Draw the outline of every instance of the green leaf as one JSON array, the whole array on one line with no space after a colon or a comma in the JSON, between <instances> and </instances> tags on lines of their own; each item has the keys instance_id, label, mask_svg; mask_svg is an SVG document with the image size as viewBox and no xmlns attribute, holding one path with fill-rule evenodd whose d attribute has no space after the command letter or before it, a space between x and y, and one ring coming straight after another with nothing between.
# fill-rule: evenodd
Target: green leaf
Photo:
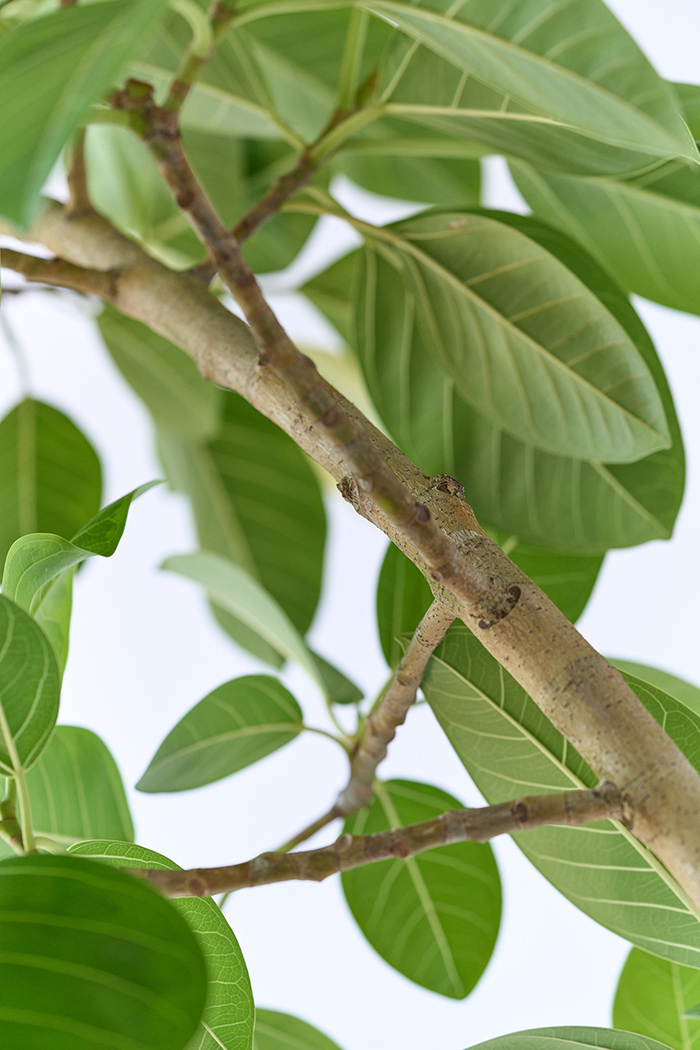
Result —
<instances>
[{"instance_id":1,"label":"green leaf","mask_svg":"<svg viewBox=\"0 0 700 1050\"><path fill-rule=\"evenodd\" d=\"M627 331L584 282L545 247L496 213L449 211L420 215L376 232L377 242L366 247L357 305L357 342L367 375L376 368L375 359L387 345L406 355L417 341L467 402L492 424L540 450L581 459L629 462L671 445L661 400L646 364Z\"/></svg>"},{"instance_id":2,"label":"green leaf","mask_svg":"<svg viewBox=\"0 0 700 1050\"><path fill-rule=\"evenodd\" d=\"M532 1030L505 1035L479 1044L471 1050L571 1050L572 1044L583 1050L664 1050L661 1044L655 1040L627 1032L601 1028L568 1026Z\"/></svg>"},{"instance_id":3,"label":"green leaf","mask_svg":"<svg viewBox=\"0 0 700 1050\"><path fill-rule=\"evenodd\" d=\"M312 655L316 663L318 671L324 683L324 692L330 702L340 704L351 704L359 702L364 695L360 689L337 668L317 653L312 650Z\"/></svg>"},{"instance_id":4,"label":"green leaf","mask_svg":"<svg viewBox=\"0 0 700 1050\"><path fill-rule=\"evenodd\" d=\"M594 786L597 778L579 755L544 716L520 686L496 662L466 628L454 626L432 658L421 688L453 747L490 805L528 794L540 794ZM551 826L515 835L514 840L542 874L574 904L598 922L651 953L700 969L700 920L682 892L658 861L621 825L611 822L597 822L578 827ZM700 715L651 684L629 676L629 683L641 701L692 761L700 770Z\"/></svg>"},{"instance_id":5,"label":"green leaf","mask_svg":"<svg viewBox=\"0 0 700 1050\"><path fill-rule=\"evenodd\" d=\"M381 646L388 664L393 668L397 665L405 648L400 639L413 634L433 599L429 585L419 569L394 545L390 545L384 558L377 586L377 619ZM590 596L603 560L600 555L588 556L556 551L520 543L516 537L503 537L494 533L493 538L516 564L535 582L572 622L581 614Z\"/></svg>"},{"instance_id":6,"label":"green leaf","mask_svg":"<svg viewBox=\"0 0 700 1050\"><path fill-rule=\"evenodd\" d=\"M123 533L129 508L132 502L159 482L153 481L139 487L106 507L80 528L71 542L55 535L40 533L23 536L13 544L6 558L2 580L2 593L34 616L47 596L47 590L55 579L91 556L110 557L115 551ZM64 598L54 608L70 614L70 605ZM68 622L61 624L61 635L67 635Z\"/></svg>"},{"instance_id":7,"label":"green leaf","mask_svg":"<svg viewBox=\"0 0 700 1050\"><path fill-rule=\"evenodd\" d=\"M200 584L213 602L240 620L284 657L297 663L324 689L324 682L313 655L291 621L283 610L255 579L238 566L218 555L203 551L192 554L170 557L163 564L163 568L176 572Z\"/></svg>"},{"instance_id":8,"label":"green leaf","mask_svg":"<svg viewBox=\"0 0 700 1050\"><path fill-rule=\"evenodd\" d=\"M172 901L171 905L182 915L194 932L206 964L209 982L207 1003L201 1023L185 1050L251 1050L253 1043L254 1006L249 977L243 956L234 934L219 908L211 898L186 897ZM178 866L160 854L140 846L120 842L94 841L71 847L70 853L92 856L108 865L119 867L143 866L158 869L174 869Z\"/></svg>"},{"instance_id":9,"label":"green leaf","mask_svg":"<svg viewBox=\"0 0 700 1050\"><path fill-rule=\"evenodd\" d=\"M322 1033L307 1023L293 1016L275 1011L261 1009L257 1009L253 1050L339 1050L338 1046Z\"/></svg>"},{"instance_id":10,"label":"green leaf","mask_svg":"<svg viewBox=\"0 0 700 1050\"><path fill-rule=\"evenodd\" d=\"M501 893L497 867L489 845L466 842L440 847L406 859L391 859L342 873L342 885L349 907L369 943L390 965L416 983L451 998L464 999L479 980L493 951L500 921ZM391 781L378 787L369 810L364 810L347 820L344 831L354 834L368 834L432 819L448 810L462 806L453 797L429 785L405 781Z\"/></svg>"},{"instance_id":11,"label":"green leaf","mask_svg":"<svg viewBox=\"0 0 700 1050\"><path fill-rule=\"evenodd\" d=\"M395 668L401 658L403 650L398 638L402 635L412 634L433 600L433 594L424 576L397 547L390 543L382 564L378 581L376 601L378 630L383 653L389 666Z\"/></svg>"},{"instance_id":12,"label":"green leaf","mask_svg":"<svg viewBox=\"0 0 700 1050\"><path fill-rule=\"evenodd\" d=\"M96 734L85 728L60 725L55 728L47 747L27 775L27 785L31 806L33 828L36 835L51 838L65 845L88 839L105 838L133 841L134 830L122 781L114 759L106 746Z\"/></svg>"},{"instance_id":13,"label":"green leaf","mask_svg":"<svg viewBox=\"0 0 700 1050\"><path fill-rule=\"evenodd\" d=\"M38 204L40 191L67 140L78 126L92 103L98 100L115 80L123 64L135 47L150 31L166 5L166 0L106 0L98 4L86 4L55 12L21 23L0 39L0 124L3 130L3 150L0 165L0 212L26 228Z\"/></svg>"},{"instance_id":14,"label":"green leaf","mask_svg":"<svg viewBox=\"0 0 700 1050\"><path fill-rule=\"evenodd\" d=\"M35 620L53 646L61 675L64 673L68 658L70 627L72 608L72 589L77 566L59 574L47 591L34 616Z\"/></svg>"},{"instance_id":15,"label":"green leaf","mask_svg":"<svg viewBox=\"0 0 700 1050\"><path fill-rule=\"evenodd\" d=\"M693 136L696 140L700 138L700 86L695 84L677 83L671 84L680 103L681 112Z\"/></svg>"},{"instance_id":16,"label":"green leaf","mask_svg":"<svg viewBox=\"0 0 700 1050\"><path fill-rule=\"evenodd\" d=\"M634 947L629 954L619 980L613 1007L614 1027L657 1039L673 1050L691 1050L700 1035L700 1022L685 1019L685 1010L694 1005L700 997L700 974L698 970L656 958Z\"/></svg>"},{"instance_id":17,"label":"green leaf","mask_svg":"<svg viewBox=\"0 0 700 1050\"><path fill-rule=\"evenodd\" d=\"M167 792L187 790L220 780L257 761L293 740L303 730L303 715L294 697L280 682L270 676L252 675L226 682L209 694L189 711L166 737L136 787L143 792Z\"/></svg>"},{"instance_id":18,"label":"green leaf","mask_svg":"<svg viewBox=\"0 0 700 1050\"><path fill-rule=\"evenodd\" d=\"M515 182L534 214L577 239L624 288L670 307L696 314L700 313L700 298L694 276L700 264L700 169L695 165L672 161L633 179L575 179L538 171L521 164L511 164Z\"/></svg>"},{"instance_id":19,"label":"green leaf","mask_svg":"<svg viewBox=\"0 0 700 1050\"><path fill-rule=\"evenodd\" d=\"M27 769L37 760L47 743L58 714L60 687L60 673L51 644L32 618L21 608L2 594L0 600L0 772L13 776L18 766Z\"/></svg>"},{"instance_id":20,"label":"green leaf","mask_svg":"<svg viewBox=\"0 0 700 1050\"><path fill-rule=\"evenodd\" d=\"M300 289L334 326L346 342L350 343L353 312L353 305L351 299L351 293L354 286L360 255L360 251L353 251L307 282Z\"/></svg>"},{"instance_id":21,"label":"green leaf","mask_svg":"<svg viewBox=\"0 0 700 1050\"><path fill-rule=\"evenodd\" d=\"M105 1046L119 1050L183 1050L197 1027L204 1008L206 992L205 963L193 933L174 907L146 884L126 874L85 858L29 855L0 862L0 1010L3 1020L3 1040L8 1047L84 1050Z\"/></svg>"},{"instance_id":22,"label":"green leaf","mask_svg":"<svg viewBox=\"0 0 700 1050\"><path fill-rule=\"evenodd\" d=\"M464 206L478 206L480 202L481 172L479 161L475 159L460 159L447 157L415 156L392 152L392 139L386 140L385 153L353 151L343 152L334 165L359 185L375 193L406 200L441 205Z\"/></svg>"},{"instance_id":23,"label":"green leaf","mask_svg":"<svg viewBox=\"0 0 700 1050\"><path fill-rule=\"evenodd\" d=\"M629 661L615 659L611 661L615 667L627 675L633 676L659 688L700 715L700 688L669 673L659 669Z\"/></svg>"},{"instance_id":24,"label":"green leaf","mask_svg":"<svg viewBox=\"0 0 700 1050\"><path fill-rule=\"evenodd\" d=\"M52 532L68 538L99 509L101 493L101 472L98 457L88 441L67 416L43 402L27 399L16 406L0 423L0 504L3 510L0 520L0 560L4 560L11 545L19 536L36 532Z\"/></svg>"},{"instance_id":25,"label":"green leaf","mask_svg":"<svg viewBox=\"0 0 700 1050\"><path fill-rule=\"evenodd\" d=\"M659 78L634 41L600 0L580 0L574 9L551 0L531 0L494 11L488 2L452 5L449 0L426 0L421 5L389 0L360 0L361 5L390 20L424 48L399 36L385 63L382 92L389 114L421 122L442 131L474 139L496 152L502 152L566 173L616 174L643 169L655 158L678 155L698 161L694 142L678 113L672 88Z\"/></svg>"},{"instance_id":26,"label":"green leaf","mask_svg":"<svg viewBox=\"0 0 700 1050\"><path fill-rule=\"evenodd\" d=\"M643 358L659 392L672 438L672 447L633 464L589 463L541 452L530 443L520 442L486 421L455 393L454 383L436 368L429 348L409 317L400 331L384 324L379 314L376 331L365 336L366 348L374 337L377 352L367 352L360 360L373 401L396 441L426 474L446 472L467 482L467 498L479 518L507 535L517 535L522 542L572 551L591 553L670 536L683 494L684 460L682 441L668 385L649 337L624 295L592 258L565 236L527 217L498 212L499 222L512 223L558 258L587 286L622 325ZM397 308L406 298L406 289L397 272L377 256L385 297Z\"/></svg>"},{"instance_id":27,"label":"green leaf","mask_svg":"<svg viewBox=\"0 0 700 1050\"><path fill-rule=\"evenodd\" d=\"M201 547L232 560L258 581L280 605L299 633L305 633L310 625L320 596L326 523L319 481L294 441L239 396L228 392L224 399L222 420L216 436L206 444L192 442L165 430L159 433L159 451L171 484L187 494L191 500ZM261 647L260 642L229 617L223 623L235 639L261 658L277 663L267 644Z\"/></svg>"},{"instance_id":28,"label":"green leaf","mask_svg":"<svg viewBox=\"0 0 700 1050\"><path fill-rule=\"evenodd\" d=\"M222 407L223 392L213 384L202 379L194 362L177 347L139 322L125 316L107 304L98 321L99 329L112 358L124 377L145 404L157 423L177 433L193 439L207 440L216 432Z\"/></svg>"}]
</instances>

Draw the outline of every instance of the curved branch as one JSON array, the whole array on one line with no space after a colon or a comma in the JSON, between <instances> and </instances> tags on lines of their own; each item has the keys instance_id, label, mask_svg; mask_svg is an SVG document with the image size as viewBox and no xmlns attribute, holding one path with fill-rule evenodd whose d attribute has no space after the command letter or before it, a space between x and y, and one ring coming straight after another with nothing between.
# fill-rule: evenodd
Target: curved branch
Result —
<instances>
[{"instance_id":1,"label":"curved branch","mask_svg":"<svg viewBox=\"0 0 700 1050\"><path fill-rule=\"evenodd\" d=\"M553 824L577 825L600 819L623 819L623 805L618 791L609 783L593 789L524 798L484 808L452 810L428 821L384 832L361 836L344 834L331 846L295 853L264 853L249 861L224 867L192 870L132 868L131 873L146 880L168 897L189 896L206 896L290 880L321 881L333 874L391 858L405 858L432 848L462 841L485 842L496 836Z\"/></svg>"}]
</instances>

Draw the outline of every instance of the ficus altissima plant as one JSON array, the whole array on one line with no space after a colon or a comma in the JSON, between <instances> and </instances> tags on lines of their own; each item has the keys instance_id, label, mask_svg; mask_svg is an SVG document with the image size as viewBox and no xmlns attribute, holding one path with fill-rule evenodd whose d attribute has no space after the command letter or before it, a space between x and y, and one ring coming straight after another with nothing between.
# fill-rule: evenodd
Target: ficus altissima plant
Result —
<instances>
[{"instance_id":1,"label":"ficus altissima plant","mask_svg":"<svg viewBox=\"0 0 700 1050\"><path fill-rule=\"evenodd\" d=\"M615 996L614 1029L554 1028L497 1036L488 1050L552 1050L570 1043L616 1050L689 1049L700 1017L700 690L650 666L608 664L572 626L586 606L606 551L670 537L684 492L684 448L672 398L658 356L628 297L633 292L679 310L700 314L700 87L664 81L601 0L213 0L12 0L0 4L0 209L7 294L57 294L79 308L85 299L113 362L151 414L164 480L190 501L201 550L171 553L163 567L201 587L222 630L260 664L258 672L221 683L193 706L162 740L136 786L146 793L190 791L235 774L307 732L301 702L279 678L287 661L326 699L332 735L347 753L346 783L335 793L318 778L318 820L291 829L283 847L219 867L186 869L135 840L116 761L97 734L59 721L61 683L68 656L73 581L85 561L115 553L135 499L147 499L156 478L103 507L100 459L73 420L29 393L0 421L0 774L0 1045L11 1050L338 1050L305 1020L255 1006L243 955L224 911L229 894L268 883L340 876L348 908L372 949L407 979L442 996L463 999L476 987L494 949L502 910L499 872L488 840L514 831L523 853L563 895L633 945ZM322 477L391 541L377 583L377 623L389 679L369 698L306 640L322 590L326 530ZM254 275L287 268L324 215L349 224L363 243L300 287L346 343L336 390L282 327ZM429 783L382 779L382 759L421 696L488 804L472 809ZM332 195L338 173L376 194L422 203L409 219L380 227L358 219ZM480 207L480 158L505 155L531 216ZM43 194L58 161L68 177L64 203ZM327 844L305 845L319 831Z\"/></svg>"}]
</instances>

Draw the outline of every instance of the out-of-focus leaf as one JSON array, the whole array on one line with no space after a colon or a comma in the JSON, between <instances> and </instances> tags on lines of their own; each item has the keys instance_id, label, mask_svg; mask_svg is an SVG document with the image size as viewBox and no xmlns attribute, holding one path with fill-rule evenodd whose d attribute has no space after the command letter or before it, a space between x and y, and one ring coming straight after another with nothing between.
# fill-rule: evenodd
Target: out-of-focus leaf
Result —
<instances>
[{"instance_id":1,"label":"out-of-focus leaf","mask_svg":"<svg viewBox=\"0 0 700 1050\"><path fill-rule=\"evenodd\" d=\"M99 99L114 81L124 63L140 41L147 37L163 11L167 0L107 0L101 3L80 5L20 23L0 39L0 122L3 144L0 166L0 213L24 226L28 224L38 203L41 189L64 145L81 121L91 104Z\"/></svg>"},{"instance_id":2,"label":"out-of-focus leaf","mask_svg":"<svg viewBox=\"0 0 700 1050\"><path fill-rule=\"evenodd\" d=\"M163 564L163 568L176 572L200 584L205 590L210 600L235 616L276 650L280 655L297 663L325 690L325 685L314 656L284 611L253 577L238 566L219 555L202 551L192 554L169 557Z\"/></svg>"},{"instance_id":3,"label":"out-of-focus leaf","mask_svg":"<svg viewBox=\"0 0 700 1050\"><path fill-rule=\"evenodd\" d=\"M287 1014L258 1008L256 1012L256 1020L253 1050L339 1050L338 1046L322 1033L302 1020Z\"/></svg>"},{"instance_id":4,"label":"out-of-focus leaf","mask_svg":"<svg viewBox=\"0 0 700 1050\"><path fill-rule=\"evenodd\" d=\"M378 232L377 245L365 248L363 277L359 283L356 336L366 375L376 369L375 359L386 347L399 346L404 353L416 339L462 397L495 426L543 451L580 459L630 462L671 445L662 403L650 373L631 336L591 290L559 258L498 213L449 211L417 216Z\"/></svg>"},{"instance_id":5,"label":"out-of-focus leaf","mask_svg":"<svg viewBox=\"0 0 700 1050\"><path fill-rule=\"evenodd\" d=\"M101 497L101 472L98 457L89 442L68 417L50 405L31 399L24 399L0 423L0 504L2 511L0 518L0 561L4 560L11 545L19 537L29 533L49 532L70 538L82 524L98 511Z\"/></svg>"},{"instance_id":6,"label":"out-of-focus leaf","mask_svg":"<svg viewBox=\"0 0 700 1050\"><path fill-rule=\"evenodd\" d=\"M389 964L416 983L451 998L464 999L479 980L493 951L500 921L501 897L499 876L492 851L487 844L464 842L441 847L404 859L386 860L342 873L343 890L354 917L371 945ZM406 781L391 781L378 787L371 807L348 819L344 831L354 834L370 834L431 819L461 805L453 797L432 786Z\"/></svg>"},{"instance_id":7,"label":"out-of-focus leaf","mask_svg":"<svg viewBox=\"0 0 700 1050\"><path fill-rule=\"evenodd\" d=\"M324 683L324 690L327 697L332 703L345 704L357 703L364 697L361 690L337 668L317 653L312 651L312 655L316 663L320 675Z\"/></svg>"},{"instance_id":8,"label":"out-of-focus leaf","mask_svg":"<svg viewBox=\"0 0 700 1050\"><path fill-rule=\"evenodd\" d=\"M464 627L453 626L431 660L421 688L456 751L487 801L492 804L524 795L594 786L597 778L575 750L550 723L523 690ZM654 857L621 825L603 820L578 827L550 826L514 836L516 843L547 879L578 907L605 926L648 951L681 964L700 968L700 922L697 913L688 909L687 898ZM700 715L651 684L628 675L630 687L696 767L700 770Z\"/></svg>"},{"instance_id":9,"label":"out-of-focus leaf","mask_svg":"<svg viewBox=\"0 0 700 1050\"><path fill-rule=\"evenodd\" d=\"M562 234L529 218L498 212L500 222L512 223L562 261L600 300L625 329L641 354L660 394L673 443L672 447L630 465L579 461L539 451L533 445L516 440L484 419L457 395L453 382L435 364L428 347L406 312L404 328L398 331L377 316L375 328L364 336L365 346L374 338L377 352L362 360L365 377L375 405L399 446L429 475L446 472L466 483L467 497L480 520L508 535L517 535L522 542L587 554L670 536L684 488L684 451L673 404L665 377L647 333L623 294L587 253ZM397 271L377 256L377 278L383 282L385 297L410 308L406 288Z\"/></svg>"},{"instance_id":10,"label":"out-of-focus leaf","mask_svg":"<svg viewBox=\"0 0 700 1050\"><path fill-rule=\"evenodd\" d=\"M144 792L166 792L187 790L222 779L257 761L293 740L303 729L303 715L293 695L278 681L270 676L252 675L230 681L217 688L192 708L166 737L137 785L137 789Z\"/></svg>"},{"instance_id":11,"label":"out-of-focus leaf","mask_svg":"<svg viewBox=\"0 0 700 1050\"><path fill-rule=\"evenodd\" d=\"M107 304L98 321L101 334L116 365L134 390L144 402L157 423L173 431L194 439L207 439L213 436L218 426L224 393L214 385L201 377L195 364L189 357L171 343L139 322L125 316Z\"/></svg>"},{"instance_id":12,"label":"out-of-focus leaf","mask_svg":"<svg viewBox=\"0 0 700 1050\"><path fill-rule=\"evenodd\" d=\"M27 770L38 758L46 746L58 714L60 687L60 672L52 646L42 631L27 613L3 594L0 598L0 773L13 776L16 763Z\"/></svg>"},{"instance_id":13,"label":"out-of-focus leaf","mask_svg":"<svg viewBox=\"0 0 700 1050\"><path fill-rule=\"evenodd\" d=\"M206 971L202 952L188 924L169 902L140 880L83 857L27 855L0 862L0 1011L3 1017L3 1040L7 1047L88 1050L101 1046L122 1050L184 1050L202 1017L206 995Z\"/></svg>"},{"instance_id":14,"label":"out-of-focus leaf","mask_svg":"<svg viewBox=\"0 0 700 1050\"><path fill-rule=\"evenodd\" d=\"M389 666L395 668L402 656L403 650L398 640L399 636L413 633L433 600L433 594L424 576L397 547L390 543L383 562L378 582L376 600L378 629L382 650Z\"/></svg>"},{"instance_id":15,"label":"out-of-focus leaf","mask_svg":"<svg viewBox=\"0 0 700 1050\"><path fill-rule=\"evenodd\" d=\"M341 154L335 166L361 186L375 193L395 198L438 205L463 206L478 206L480 202L481 174L479 161L475 159L463 159L395 154L389 152L391 142L389 138L386 155L359 151L347 151Z\"/></svg>"},{"instance_id":16,"label":"out-of-focus leaf","mask_svg":"<svg viewBox=\"0 0 700 1050\"><path fill-rule=\"evenodd\" d=\"M532 1030L505 1035L480 1044L471 1050L569 1050L573 1044L582 1050L665 1050L664 1046L655 1040L627 1032L601 1028L562 1027Z\"/></svg>"},{"instance_id":17,"label":"out-of-focus leaf","mask_svg":"<svg viewBox=\"0 0 700 1050\"><path fill-rule=\"evenodd\" d=\"M700 974L698 970L654 957L634 947L628 956L617 987L613 1008L613 1024L617 1028L657 1039L672 1050L689 1050L696 1045L700 1034L700 1022L686 1019L685 1011L700 999Z\"/></svg>"},{"instance_id":18,"label":"out-of-focus leaf","mask_svg":"<svg viewBox=\"0 0 700 1050\"><path fill-rule=\"evenodd\" d=\"M366 7L398 25L412 40L398 34L383 66L381 96L388 100L388 113L479 142L494 151L520 157L541 167L568 173L617 174L641 170L660 157L683 156L697 163L695 144L678 113L672 89L656 73L642 52L601 0L579 0L573 8L551 0L535 0L499 8L496 16L490 2L453 6L449 0L428 0L420 4L387 0L366 0Z\"/></svg>"},{"instance_id":19,"label":"out-of-focus leaf","mask_svg":"<svg viewBox=\"0 0 700 1050\"><path fill-rule=\"evenodd\" d=\"M354 251L339 260L303 285L300 289L334 326L346 342L351 342L351 322L353 309L351 297L360 256L360 251Z\"/></svg>"},{"instance_id":20,"label":"out-of-focus leaf","mask_svg":"<svg viewBox=\"0 0 700 1050\"><path fill-rule=\"evenodd\" d=\"M202 548L229 558L257 579L279 604L301 634L310 626L320 594L325 536L325 515L319 483L308 462L292 440L239 396L228 392L223 403L223 417L217 434L207 443L196 443L164 430L159 433L159 449L171 485L185 492L191 500ZM238 625L229 614L221 622L235 640L268 662L279 663L269 646L252 635L250 625Z\"/></svg>"},{"instance_id":21,"label":"out-of-focus leaf","mask_svg":"<svg viewBox=\"0 0 700 1050\"><path fill-rule=\"evenodd\" d=\"M243 956L235 936L220 909L211 898L183 897L171 902L194 932L206 964L209 982L207 1002L201 1022L184 1050L251 1050L255 1012L249 977ZM178 866L160 854L140 846L121 842L97 841L78 844L70 848L70 853L90 856L114 867L148 867L156 869L173 869Z\"/></svg>"}]
</instances>

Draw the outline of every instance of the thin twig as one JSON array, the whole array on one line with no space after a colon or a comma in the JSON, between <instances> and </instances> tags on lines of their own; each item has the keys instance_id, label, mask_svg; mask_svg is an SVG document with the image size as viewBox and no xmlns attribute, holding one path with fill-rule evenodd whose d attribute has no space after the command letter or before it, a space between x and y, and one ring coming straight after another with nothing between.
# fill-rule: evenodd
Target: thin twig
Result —
<instances>
[{"instance_id":1,"label":"thin twig","mask_svg":"<svg viewBox=\"0 0 700 1050\"><path fill-rule=\"evenodd\" d=\"M507 617L521 597L521 587L490 577L462 556L455 545L436 524L427 505L416 500L385 461L366 432L355 424L321 379L313 361L298 351L268 304L232 233L224 226L191 168L183 150L176 116L155 105L150 85L129 80L124 90L113 95L113 105L134 112L134 126L148 144L178 205L186 214L217 267L218 272L243 311L259 348L258 362L281 378L294 393L299 410L320 428L343 453L352 471L340 492L352 500L352 486L371 499L416 547L435 579L474 607L476 618L483 627L490 627Z\"/></svg>"},{"instance_id":2,"label":"thin twig","mask_svg":"<svg viewBox=\"0 0 700 1050\"><path fill-rule=\"evenodd\" d=\"M221 0L214 0L207 15L202 12L201 17L208 20L210 32L204 46L195 33L179 69L170 86L168 96L164 104L165 109L175 114L179 113L198 77L213 55L220 41L227 31L235 13L235 4Z\"/></svg>"},{"instance_id":3,"label":"thin twig","mask_svg":"<svg viewBox=\"0 0 700 1050\"><path fill-rule=\"evenodd\" d=\"M77 134L72 146L67 174L69 200L66 209L66 215L70 218L84 217L94 211L89 197L85 153L85 129L81 129Z\"/></svg>"},{"instance_id":4,"label":"thin twig","mask_svg":"<svg viewBox=\"0 0 700 1050\"><path fill-rule=\"evenodd\" d=\"M321 881L333 874L382 860L408 857L429 849L462 841L485 842L496 836L553 824L577 825L600 819L626 819L618 789L608 783L593 789L524 798L480 809L451 810L437 818L402 828L365 836L343 835L332 845L313 850L294 853L265 853L247 862L218 868L183 870L134 868L131 873L145 879L167 896L207 896L256 886L293 880Z\"/></svg>"},{"instance_id":5,"label":"thin twig","mask_svg":"<svg viewBox=\"0 0 700 1050\"><path fill-rule=\"evenodd\" d=\"M443 638L455 616L440 601L434 601L420 622L396 670L393 678L380 703L368 718L358 745L351 759L351 774L348 784L339 795L335 807L337 815L347 816L368 805L372 797L374 779L377 767L386 755L388 746L395 736L397 728L404 723L408 711L414 702L430 657Z\"/></svg>"},{"instance_id":6,"label":"thin twig","mask_svg":"<svg viewBox=\"0 0 700 1050\"><path fill-rule=\"evenodd\" d=\"M2 266L21 274L29 281L71 289L79 292L93 294L112 301L115 295L115 287L118 271L114 270L101 271L75 265L61 258L45 259L3 248L1 260Z\"/></svg>"}]
</instances>

